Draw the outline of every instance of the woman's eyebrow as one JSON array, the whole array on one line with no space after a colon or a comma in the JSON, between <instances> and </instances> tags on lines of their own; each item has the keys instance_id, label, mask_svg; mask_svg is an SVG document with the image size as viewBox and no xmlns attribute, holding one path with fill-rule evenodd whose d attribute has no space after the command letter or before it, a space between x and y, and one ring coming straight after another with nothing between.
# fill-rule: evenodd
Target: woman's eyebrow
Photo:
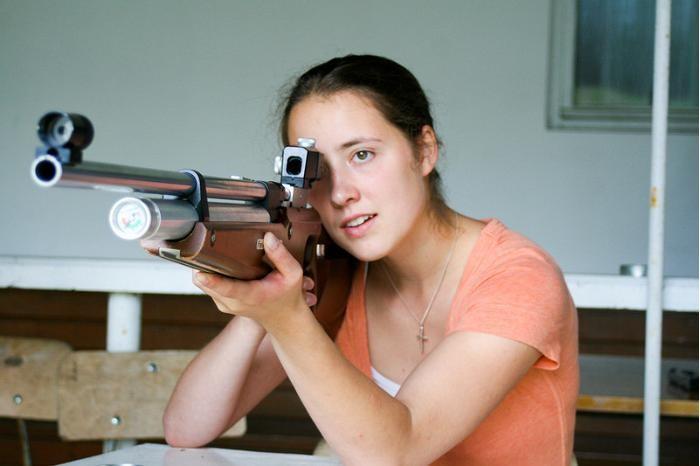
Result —
<instances>
[{"instance_id":1,"label":"woman's eyebrow","mask_svg":"<svg viewBox=\"0 0 700 466\"><path fill-rule=\"evenodd\" d=\"M381 139L377 138L367 137L369 138L356 138L348 141L338 146L338 150L348 149L349 148L356 145L365 143L370 142L381 142Z\"/></svg>"}]
</instances>

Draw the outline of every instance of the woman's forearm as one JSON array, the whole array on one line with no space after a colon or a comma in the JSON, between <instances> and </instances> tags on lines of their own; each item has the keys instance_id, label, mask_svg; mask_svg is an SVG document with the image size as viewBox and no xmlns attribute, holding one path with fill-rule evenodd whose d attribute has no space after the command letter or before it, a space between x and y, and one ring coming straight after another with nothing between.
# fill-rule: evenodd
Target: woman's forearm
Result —
<instances>
[{"instance_id":1,"label":"woman's forearm","mask_svg":"<svg viewBox=\"0 0 700 466\"><path fill-rule=\"evenodd\" d=\"M314 318L310 312L301 312L291 325L281 322L279 327L268 327L278 357L310 415L325 438L346 464L370 465L375 464L390 465L399 463L403 447L410 435L411 417L407 407L384 392L345 359Z\"/></svg>"},{"instance_id":2,"label":"woman's forearm","mask_svg":"<svg viewBox=\"0 0 700 466\"><path fill-rule=\"evenodd\" d=\"M241 393L261 342L265 335L265 330L257 323L244 317L236 317L198 354L186 368L176 386L164 414L163 422L166 441L173 446L192 447L201 446L215 439L235 421L234 417Z\"/></svg>"}]
</instances>

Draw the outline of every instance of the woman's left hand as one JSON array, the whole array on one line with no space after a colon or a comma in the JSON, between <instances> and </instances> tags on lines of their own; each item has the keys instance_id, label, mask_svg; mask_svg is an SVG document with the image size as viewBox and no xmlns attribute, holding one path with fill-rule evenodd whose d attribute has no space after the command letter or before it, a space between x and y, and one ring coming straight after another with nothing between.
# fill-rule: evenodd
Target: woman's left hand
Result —
<instances>
[{"instance_id":1,"label":"woman's left hand","mask_svg":"<svg viewBox=\"0 0 700 466\"><path fill-rule=\"evenodd\" d=\"M269 232L264 235L264 251L274 269L264 277L258 280L246 281L234 279L211 273L195 271L192 282L212 298L220 311L226 313L245 316L255 320L267 329L269 324L279 321L279 317L302 309L306 309L316 303L316 297L311 291L314 286L313 280L304 276L301 266L275 235Z\"/></svg>"}]
</instances>

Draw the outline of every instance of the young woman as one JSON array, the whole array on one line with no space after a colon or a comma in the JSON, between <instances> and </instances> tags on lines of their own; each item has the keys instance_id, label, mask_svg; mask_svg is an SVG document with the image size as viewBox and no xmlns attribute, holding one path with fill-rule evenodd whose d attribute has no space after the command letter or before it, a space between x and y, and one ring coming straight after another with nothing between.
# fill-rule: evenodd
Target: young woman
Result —
<instances>
[{"instance_id":1,"label":"young woman","mask_svg":"<svg viewBox=\"0 0 700 466\"><path fill-rule=\"evenodd\" d=\"M334 342L327 334L309 309L316 301L312 283L280 242L269 232L264 239L265 253L276 269L259 281L243 282L197 272L193 281L214 300L220 310L236 316L187 368L173 394L164 417L166 439L172 446L200 446L212 441L250 410L287 376L330 447L349 465L568 465L571 457L578 381L576 312L561 273L554 261L534 244L493 219L475 220L450 209L441 196L436 168L440 144L423 90L410 72L391 60L374 56L344 56L316 66L301 76L289 94L280 129L285 145L301 137L314 138L328 168L328 175L314 185L310 199L334 241L359 260L343 322Z\"/></svg>"}]
</instances>

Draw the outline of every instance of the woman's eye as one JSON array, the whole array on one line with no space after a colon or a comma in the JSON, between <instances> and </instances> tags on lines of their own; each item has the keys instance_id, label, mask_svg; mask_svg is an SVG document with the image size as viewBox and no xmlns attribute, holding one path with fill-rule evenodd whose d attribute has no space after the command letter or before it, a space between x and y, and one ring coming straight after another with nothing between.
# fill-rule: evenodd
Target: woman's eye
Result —
<instances>
[{"instance_id":1,"label":"woman's eye","mask_svg":"<svg viewBox=\"0 0 700 466\"><path fill-rule=\"evenodd\" d=\"M362 163L366 162L372 159L374 155L371 151L362 150L357 152L353 155L353 160Z\"/></svg>"}]
</instances>

